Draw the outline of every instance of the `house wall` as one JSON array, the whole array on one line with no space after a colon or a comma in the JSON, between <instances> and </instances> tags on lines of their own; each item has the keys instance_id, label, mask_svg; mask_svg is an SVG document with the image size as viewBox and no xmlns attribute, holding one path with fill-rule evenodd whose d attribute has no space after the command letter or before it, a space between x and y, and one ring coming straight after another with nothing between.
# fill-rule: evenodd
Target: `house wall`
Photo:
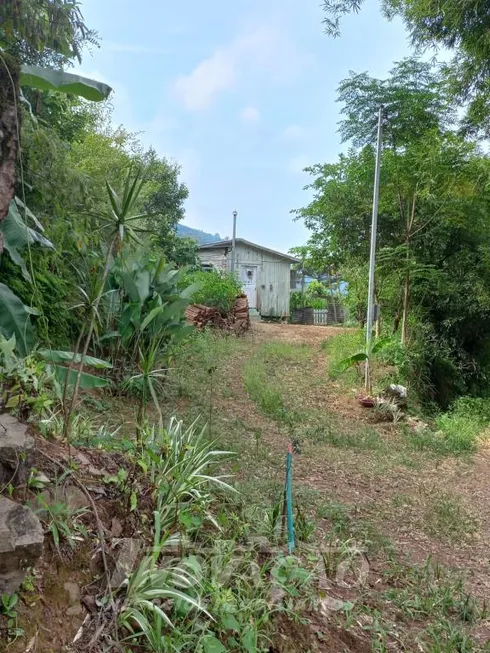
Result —
<instances>
[{"instance_id":1,"label":"house wall","mask_svg":"<svg viewBox=\"0 0 490 653\"><path fill-rule=\"evenodd\" d=\"M202 250L198 252L199 258L202 263L211 263L220 269L224 270L228 270L228 261L225 255L226 249L224 248L218 248L214 249L210 249Z\"/></svg>"},{"instance_id":2,"label":"house wall","mask_svg":"<svg viewBox=\"0 0 490 653\"><path fill-rule=\"evenodd\" d=\"M237 243L237 258L238 274L242 265L257 265L257 308L262 316L285 317L289 315L290 285L290 262L269 252L240 243Z\"/></svg>"},{"instance_id":3,"label":"house wall","mask_svg":"<svg viewBox=\"0 0 490 653\"><path fill-rule=\"evenodd\" d=\"M246 265L257 265L257 308L262 316L287 317L289 313L291 266L290 262L280 257L259 248L251 247L241 243L237 243L236 253L237 274L240 278L241 266ZM202 262L212 263L220 269L229 271L231 266L231 249L225 258L225 248L199 250L199 257Z\"/></svg>"}]
</instances>

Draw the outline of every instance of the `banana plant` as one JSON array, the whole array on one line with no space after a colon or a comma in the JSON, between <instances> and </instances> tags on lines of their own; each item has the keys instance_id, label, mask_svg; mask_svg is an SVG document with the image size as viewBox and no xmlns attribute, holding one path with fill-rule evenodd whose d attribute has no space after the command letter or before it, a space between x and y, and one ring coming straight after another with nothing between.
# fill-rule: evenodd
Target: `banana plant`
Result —
<instances>
[{"instance_id":1,"label":"banana plant","mask_svg":"<svg viewBox=\"0 0 490 653\"><path fill-rule=\"evenodd\" d=\"M127 351L138 367L138 373L133 375L125 384L130 385L135 382L141 384L141 399L139 413L139 425L143 425L146 419L146 408L149 401L153 401L162 427L163 418L158 399L158 389L166 378L169 348L175 345L191 331L192 327L185 324L185 309L191 301L193 294L199 289L199 284L193 284L179 291L179 283L185 275L185 270L175 270L172 265L166 264L163 256L156 258L138 251L134 256L123 262L118 278L123 295L118 331L113 334L119 339L123 351Z\"/></svg>"},{"instance_id":2,"label":"banana plant","mask_svg":"<svg viewBox=\"0 0 490 653\"><path fill-rule=\"evenodd\" d=\"M361 351L343 360L339 363L338 368L339 372L343 372L359 363L369 361L371 356L365 351ZM391 340L390 338L385 338L377 341L373 346L371 350L371 355L375 354L382 350Z\"/></svg>"},{"instance_id":3,"label":"banana plant","mask_svg":"<svg viewBox=\"0 0 490 653\"><path fill-rule=\"evenodd\" d=\"M25 262L20 252L20 250L35 244L39 244L50 249L55 249L53 243L46 238L42 233L44 229L42 225L34 215L23 203L19 198L15 197L10 203L9 212L6 218L0 222L0 232L3 236L3 245L13 262L20 267L22 274L26 280L32 283L32 279ZM24 219L21 215L20 210L22 210L26 218L35 225L36 228L31 227Z\"/></svg>"},{"instance_id":4,"label":"banana plant","mask_svg":"<svg viewBox=\"0 0 490 653\"><path fill-rule=\"evenodd\" d=\"M78 75L59 70L49 69L32 65L23 65L21 68L20 79L20 86L27 86L44 91L56 91L78 96L91 101L103 101L109 96L112 90L107 84Z\"/></svg>"}]
</instances>

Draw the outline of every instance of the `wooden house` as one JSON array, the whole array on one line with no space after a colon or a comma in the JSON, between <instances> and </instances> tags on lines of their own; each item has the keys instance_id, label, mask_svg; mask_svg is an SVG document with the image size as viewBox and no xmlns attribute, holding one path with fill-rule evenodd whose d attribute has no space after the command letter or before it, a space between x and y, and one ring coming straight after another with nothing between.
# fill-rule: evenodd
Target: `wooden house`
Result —
<instances>
[{"instance_id":1,"label":"wooden house","mask_svg":"<svg viewBox=\"0 0 490 653\"><path fill-rule=\"evenodd\" d=\"M255 309L264 317L288 317L290 304L291 265L299 262L296 258L250 242L237 237L235 251L235 271L249 300L250 308ZM199 257L203 269L215 268L225 271L230 272L232 268L232 240L224 240L199 246Z\"/></svg>"}]
</instances>

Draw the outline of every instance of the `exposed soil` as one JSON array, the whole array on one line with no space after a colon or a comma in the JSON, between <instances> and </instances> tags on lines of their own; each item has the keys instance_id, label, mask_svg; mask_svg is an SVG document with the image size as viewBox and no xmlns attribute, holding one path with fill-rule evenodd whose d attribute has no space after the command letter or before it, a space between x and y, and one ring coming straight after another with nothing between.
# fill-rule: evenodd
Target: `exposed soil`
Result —
<instances>
[{"instance_id":1,"label":"exposed soil","mask_svg":"<svg viewBox=\"0 0 490 653\"><path fill-rule=\"evenodd\" d=\"M423 461L417 466L388 463L370 451L338 450L328 446L318 445L307 447L294 457L294 482L296 491L306 488L354 509L356 519L368 519L393 544L398 556L409 564L423 564L428 558L465 573L467 590L485 602L490 601L490 487L488 472L490 465L490 448L482 446L471 459L452 457ZM278 461L284 456L290 435L287 429L261 414L244 389L241 374L237 372L260 345L275 340L311 347L314 376L307 387L299 381L304 371L294 365L286 372L292 378L281 378L281 384L298 388L297 392L305 392L304 405L322 409L350 422L373 426L373 413L358 404L355 387L348 390L328 380L326 356L321 346L325 339L338 334L345 329L295 325L254 323L249 338L250 348L246 356L236 356L228 366L229 374L226 380L231 396L216 399L220 412L240 418L253 433L258 429L269 460ZM423 526L424 514L433 497L448 492L457 499L474 521L476 531L455 540L427 533ZM362 640L350 642L338 638L330 631L330 640L319 642L309 626L300 627L294 623L291 637L286 636L286 643L277 644L277 651L364 651ZM250 473L260 482L273 477L280 481L283 468L279 464L279 469L262 467L242 469L238 476L244 481L250 481ZM399 446L401 434L392 424L375 423L376 429L389 449ZM483 645L490 641L490 622L474 630L473 637Z\"/></svg>"},{"instance_id":2,"label":"exposed soil","mask_svg":"<svg viewBox=\"0 0 490 653\"><path fill-rule=\"evenodd\" d=\"M251 330L235 353L220 363L220 382L212 408L223 429L235 433L245 447L237 477L239 483L263 485L283 482L284 458L291 433L287 426L263 415L245 391L242 374L244 366L267 342L275 341L310 346L306 363L285 365L280 379L289 396L300 396L305 411L315 410L356 428L376 428L385 452L337 447L303 438L294 459L294 490L296 495L310 491L318 501L335 501L351 510L354 520L369 522L390 541L400 559L414 565L425 562L428 557L465 573L467 589L479 599L490 601L490 485L489 481L490 447L481 446L471 459L418 457L413 466L392 456L402 442L403 434L392 424L375 422L372 412L360 406L356 398L356 388L347 388L328 379L326 354L322 347L324 340L346 330L337 328L279 324L253 323ZM85 618L95 607L103 582L104 571L98 546L97 524L92 514L83 520L90 535L90 546L80 548L76 554L65 548L60 557L47 542L47 551L36 572L33 590L25 594L18 608L19 619L27 635L8 648L14 653L44 653L75 650L70 643ZM104 475L115 474L120 466L119 454L72 448L71 452L61 445L39 438L36 467L52 478L71 460L75 462L78 476L94 498L106 540L110 571L114 568L114 558L120 538L141 536L141 525L129 511L126 501L111 484L103 483ZM300 622L281 615L276 619L271 653L303 653L318 651L329 653L367 653L372 650L371 636L360 621L345 630L318 610L304 615ZM427 532L424 520L433 498L447 492L458 499L471 519L472 532L455 540ZM375 555L369 559L369 575L365 590L369 605L369 592L377 593L384 587L383 560ZM480 622L470 634L481 647L490 640L490 623ZM64 584L72 582L80 588L79 608L72 610ZM138 505L151 511L148 489L141 487ZM194 407L188 397L177 398L177 406L183 414ZM253 433L260 433L260 457L254 456ZM392 643L388 650L398 651L413 650ZM129 405L120 407L130 425ZM319 521L318 537L330 526ZM88 650L86 641L81 650Z\"/></svg>"},{"instance_id":3,"label":"exposed soil","mask_svg":"<svg viewBox=\"0 0 490 653\"><path fill-rule=\"evenodd\" d=\"M482 446L472 460L449 458L429 463L419 470L401 465L383 471L381 476L377 467L378 459L371 460L368 453L351 452L340 462L329 454L330 448L317 446L314 455L295 455L294 477L297 485L303 484L347 504L355 503L358 510L365 508L368 515L385 505L382 517L383 530L396 544L398 549L416 561L431 555L443 564L468 571L472 590L486 600L490 599L490 486L489 478L490 448ZM324 377L322 385L311 383L305 403L372 426L373 420L371 411L360 406L353 391L347 393L341 390L338 384L329 382L327 376L326 357L320 346L326 339L346 330L341 328L280 324L253 323L251 340L256 344L278 340L298 344L306 343L313 348L314 363L318 374ZM449 490L459 498L478 522L478 530L469 542L450 543L431 538L417 528L411 509L392 510L392 497L407 495L418 505L428 495ZM262 427L265 441L279 454L285 451L288 435L271 420L261 415L242 389L240 376L235 374L228 381L239 386L237 392L231 400L220 400L220 404L233 404L222 408L239 412L249 424ZM392 424L380 423L375 426L386 441L396 446L395 434L396 428ZM292 374L301 372L293 369Z\"/></svg>"}]
</instances>

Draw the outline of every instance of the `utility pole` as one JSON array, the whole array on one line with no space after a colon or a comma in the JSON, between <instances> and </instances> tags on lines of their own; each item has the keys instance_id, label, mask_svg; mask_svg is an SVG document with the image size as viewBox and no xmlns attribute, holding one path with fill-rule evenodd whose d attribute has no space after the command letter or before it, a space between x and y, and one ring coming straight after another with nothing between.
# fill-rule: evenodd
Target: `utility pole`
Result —
<instances>
[{"instance_id":1,"label":"utility pole","mask_svg":"<svg viewBox=\"0 0 490 653\"><path fill-rule=\"evenodd\" d=\"M382 138L382 114L383 110L380 106L378 114L377 145L376 155L373 199L370 250L369 277L367 319L366 344L365 388L366 393L370 394L372 389L370 363L372 348L374 305L375 265L378 211L379 199L380 170L381 160Z\"/></svg>"},{"instance_id":2,"label":"utility pole","mask_svg":"<svg viewBox=\"0 0 490 653\"><path fill-rule=\"evenodd\" d=\"M235 271L236 261L236 229L237 217L238 213L235 209L233 212L233 224L232 247L231 270L232 275Z\"/></svg>"}]
</instances>

